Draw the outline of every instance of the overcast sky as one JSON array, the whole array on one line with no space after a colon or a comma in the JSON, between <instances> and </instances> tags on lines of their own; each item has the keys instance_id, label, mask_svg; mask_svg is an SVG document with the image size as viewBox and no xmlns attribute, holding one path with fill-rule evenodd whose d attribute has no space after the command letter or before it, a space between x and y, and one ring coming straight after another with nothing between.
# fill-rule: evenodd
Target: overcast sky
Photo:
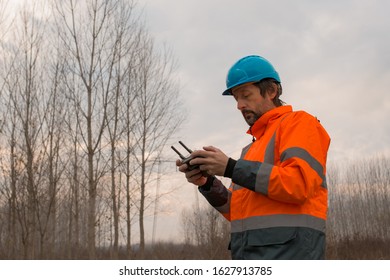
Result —
<instances>
[{"instance_id":1,"label":"overcast sky","mask_svg":"<svg viewBox=\"0 0 390 280\"><path fill-rule=\"evenodd\" d=\"M213 0L139 0L138 2L144 9L146 24L158 44L167 44L173 52L179 66L177 71L181 85L181 95L185 103L188 119L177 136L191 147L200 148L205 145L214 145L232 157L238 157L243 146L250 142L251 138L246 133L248 128L236 106L234 99L221 95L225 87L226 74L231 65L241 57L252 54L264 56L273 64L282 79L283 91L282 99L296 110L305 110L319 119L332 138L327 162L343 163L349 160L379 155L390 155L390 91L390 1L361 0L357 1L307 1ZM170 181L183 185L184 199L180 192L176 193L180 205L171 204L171 215L178 214L182 205L191 206L194 193L182 177ZM163 234L165 226L171 223L162 216L157 229ZM166 233L173 236L176 229L172 228Z\"/></svg>"}]
</instances>

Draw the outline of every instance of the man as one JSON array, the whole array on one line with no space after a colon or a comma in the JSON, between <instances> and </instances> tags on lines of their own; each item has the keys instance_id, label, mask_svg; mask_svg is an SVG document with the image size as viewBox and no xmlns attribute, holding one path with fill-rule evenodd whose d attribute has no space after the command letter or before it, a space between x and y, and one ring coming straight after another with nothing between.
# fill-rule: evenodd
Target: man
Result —
<instances>
[{"instance_id":1,"label":"man","mask_svg":"<svg viewBox=\"0 0 390 280\"><path fill-rule=\"evenodd\" d=\"M237 160L230 158L217 148L208 146L191 154L193 158L189 163L200 167L191 171L179 159L176 163L189 182L199 186L199 190L208 201L213 206L231 222L231 249L232 259L323 259L325 254L325 227L327 208L326 161L330 140L329 136L316 118L302 111L293 111L291 106L285 106L280 99L282 92L279 75L268 61L262 57L253 55L245 57L236 62L228 72L226 84L227 88L222 95L232 95L237 102L237 106L250 127L248 131L253 137L253 142L243 149L241 158ZM232 178L230 189L225 188L215 175Z\"/></svg>"}]
</instances>

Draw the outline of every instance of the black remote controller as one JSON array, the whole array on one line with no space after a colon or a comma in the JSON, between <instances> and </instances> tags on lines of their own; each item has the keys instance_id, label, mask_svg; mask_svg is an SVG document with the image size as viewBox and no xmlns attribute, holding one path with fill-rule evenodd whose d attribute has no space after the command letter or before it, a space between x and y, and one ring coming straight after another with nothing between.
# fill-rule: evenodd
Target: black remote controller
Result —
<instances>
[{"instance_id":1,"label":"black remote controller","mask_svg":"<svg viewBox=\"0 0 390 280\"><path fill-rule=\"evenodd\" d=\"M183 164L187 164L188 168L189 171L196 169L200 168L199 167L199 165L190 165L189 162L194 158L190 155L186 157L181 154L174 146L171 146L172 149L178 154L181 159ZM183 149L185 149L191 154L193 151L186 146L185 144L180 141L179 140L179 144L185 148Z\"/></svg>"}]
</instances>

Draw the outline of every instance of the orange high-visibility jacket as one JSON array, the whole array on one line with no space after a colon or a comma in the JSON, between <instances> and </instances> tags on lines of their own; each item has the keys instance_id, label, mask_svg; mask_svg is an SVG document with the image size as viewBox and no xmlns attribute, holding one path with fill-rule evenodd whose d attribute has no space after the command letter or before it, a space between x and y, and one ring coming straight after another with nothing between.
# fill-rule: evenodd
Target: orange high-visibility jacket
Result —
<instances>
[{"instance_id":1,"label":"orange high-visibility jacket","mask_svg":"<svg viewBox=\"0 0 390 280\"><path fill-rule=\"evenodd\" d=\"M237 162L234 168L231 185L228 191L220 187L219 180L214 180L213 186L209 192L200 190L207 200L230 221L232 234L261 229L285 227L302 227L324 232L327 210L326 162L330 139L326 131L316 118L303 111L292 112L292 106L281 106L264 113L248 131L256 140L243 149L241 157Z\"/></svg>"}]
</instances>

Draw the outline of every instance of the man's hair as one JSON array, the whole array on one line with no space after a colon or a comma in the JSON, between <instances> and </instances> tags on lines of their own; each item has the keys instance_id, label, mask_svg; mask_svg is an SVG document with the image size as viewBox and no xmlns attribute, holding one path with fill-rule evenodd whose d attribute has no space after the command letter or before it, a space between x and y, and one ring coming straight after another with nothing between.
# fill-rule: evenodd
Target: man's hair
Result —
<instances>
[{"instance_id":1,"label":"man's hair","mask_svg":"<svg viewBox=\"0 0 390 280\"><path fill-rule=\"evenodd\" d=\"M277 89L276 95L273 100L274 105L277 107L281 106L285 104L285 102L280 99L280 97L282 94L282 88L281 84L274 79L272 78L268 78L261 80L261 81L254 84L256 86L260 89L260 94L264 97L267 92L273 92L274 90L274 85L276 85L276 89Z\"/></svg>"}]
</instances>

